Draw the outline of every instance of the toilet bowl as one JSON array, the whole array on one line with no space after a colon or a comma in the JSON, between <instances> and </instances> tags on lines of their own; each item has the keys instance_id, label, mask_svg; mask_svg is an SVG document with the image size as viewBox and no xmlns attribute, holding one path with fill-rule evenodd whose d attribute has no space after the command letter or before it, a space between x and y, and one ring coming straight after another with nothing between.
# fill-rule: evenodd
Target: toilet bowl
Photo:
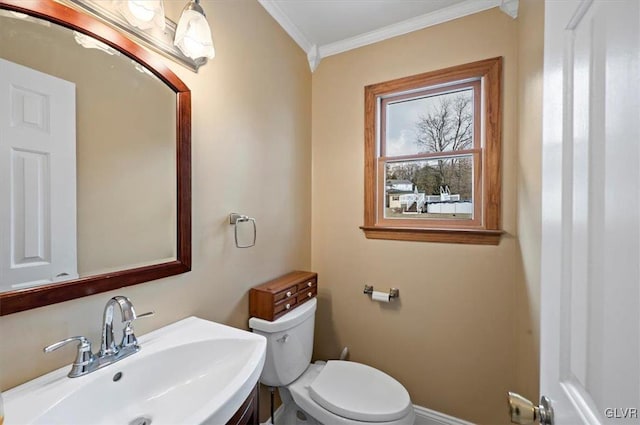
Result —
<instances>
[{"instance_id":1,"label":"toilet bowl","mask_svg":"<svg viewBox=\"0 0 640 425\"><path fill-rule=\"evenodd\" d=\"M305 414L326 425L340 424L347 425L375 424L380 425L410 425L414 423L415 415L408 392L398 381L381 371L360 363L345 361L334 361L310 363L313 346L314 321L317 302L315 298L272 322L257 318L251 318L248 323L251 329L267 338L267 350L265 364L260 380L263 384L274 387L278 387L285 406L293 403Z\"/></svg>"}]
</instances>

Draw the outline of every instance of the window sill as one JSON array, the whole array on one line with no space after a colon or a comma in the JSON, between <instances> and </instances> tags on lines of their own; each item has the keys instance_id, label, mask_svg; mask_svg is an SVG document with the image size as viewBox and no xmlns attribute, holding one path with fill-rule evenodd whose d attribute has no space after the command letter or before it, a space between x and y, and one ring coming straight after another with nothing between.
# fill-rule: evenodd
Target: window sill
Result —
<instances>
[{"instance_id":1,"label":"window sill","mask_svg":"<svg viewBox=\"0 0 640 425\"><path fill-rule=\"evenodd\" d=\"M454 243L484 245L498 245L504 231L500 230L470 229L429 229L373 226L361 226L367 239L401 240L402 241L429 242Z\"/></svg>"}]
</instances>

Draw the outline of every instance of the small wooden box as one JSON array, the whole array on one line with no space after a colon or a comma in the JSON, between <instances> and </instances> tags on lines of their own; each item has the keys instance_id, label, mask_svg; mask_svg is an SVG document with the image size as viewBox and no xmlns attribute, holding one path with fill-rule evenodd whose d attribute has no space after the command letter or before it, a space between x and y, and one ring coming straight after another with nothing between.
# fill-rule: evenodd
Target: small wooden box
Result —
<instances>
[{"instance_id":1,"label":"small wooden box","mask_svg":"<svg viewBox=\"0 0 640 425\"><path fill-rule=\"evenodd\" d=\"M317 273L302 271L294 271L258 286L251 288L249 295L249 304L250 316L272 321L301 305L310 299L316 297L317 293Z\"/></svg>"}]
</instances>

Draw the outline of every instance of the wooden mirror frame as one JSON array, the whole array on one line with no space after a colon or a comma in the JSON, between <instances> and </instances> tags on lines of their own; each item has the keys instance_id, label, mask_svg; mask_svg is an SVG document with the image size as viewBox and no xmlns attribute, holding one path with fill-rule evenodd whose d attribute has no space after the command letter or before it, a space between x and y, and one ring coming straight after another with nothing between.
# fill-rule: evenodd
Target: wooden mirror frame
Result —
<instances>
[{"instance_id":1,"label":"wooden mirror frame","mask_svg":"<svg viewBox=\"0 0 640 425\"><path fill-rule=\"evenodd\" d=\"M190 271L191 267L191 93L188 87L158 58L114 29L92 17L50 0L0 0L0 9L24 13L86 34L110 46L143 65L175 92L177 97L176 159L177 191L177 260L84 277L70 281L13 291L0 293L0 316L116 289Z\"/></svg>"}]
</instances>

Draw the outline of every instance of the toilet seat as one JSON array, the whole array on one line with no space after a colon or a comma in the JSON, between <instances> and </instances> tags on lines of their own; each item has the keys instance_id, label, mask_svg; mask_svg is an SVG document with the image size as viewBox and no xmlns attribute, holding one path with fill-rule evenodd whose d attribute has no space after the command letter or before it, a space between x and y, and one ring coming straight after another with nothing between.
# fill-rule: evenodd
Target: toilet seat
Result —
<instances>
[{"instance_id":1,"label":"toilet seat","mask_svg":"<svg viewBox=\"0 0 640 425\"><path fill-rule=\"evenodd\" d=\"M306 371L294 382L281 389L290 395L297 406L320 422L327 425L362 425L366 424L385 425L413 425L415 418L415 413L407 393L407 405L405 409L397 408L386 408L387 417L394 417L398 419L388 420L382 420L377 409L367 412L352 403L357 403L358 396L347 395L342 402L335 403L331 409L324 407L329 406L325 401L323 406L319 401L318 388L323 387L322 380L317 383L315 399L311 395L311 387L326 368L325 362L318 362L310 365ZM385 397L395 398L394 394L407 391L403 386L394 380L403 389L399 391L392 385L390 390L381 389ZM353 392L362 393L369 391L357 378L348 385L358 384ZM327 376L331 377L332 371L340 370L343 362L351 365L366 366L357 363L339 361L338 369L333 367L326 371L330 373L323 378L328 381ZM338 378L337 384L327 384L326 391L341 391L340 387L344 383ZM353 412L359 413L361 418L367 416L369 420L360 420L352 419ZM389 376L380 371L370 368L374 371L373 375L377 377L381 375ZM337 408L342 406L341 413L335 412L330 409L341 410ZM396 409L396 414L388 414ZM351 366L346 367L350 371Z\"/></svg>"},{"instance_id":2,"label":"toilet seat","mask_svg":"<svg viewBox=\"0 0 640 425\"><path fill-rule=\"evenodd\" d=\"M405 416L412 408L408 392L400 383L390 376L374 368L360 363L344 361L329 361L309 387L309 394L313 401L333 413L346 418L366 422L384 422L397 420Z\"/></svg>"},{"instance_id":3,"label":"toilet seat","mask_svg":"<svg viewBox=\"0 0 640 425\"><path fill-rule=\"evenodd\" d=\"M396 380L390 376L372 367L360 363L344 361L329 361L309 387L309 394L313 401L333 413L346 418L366 422L384 422L397 420L407 415L412 408L409 395L405 388Z\"/></svg>"}]
</instances>

